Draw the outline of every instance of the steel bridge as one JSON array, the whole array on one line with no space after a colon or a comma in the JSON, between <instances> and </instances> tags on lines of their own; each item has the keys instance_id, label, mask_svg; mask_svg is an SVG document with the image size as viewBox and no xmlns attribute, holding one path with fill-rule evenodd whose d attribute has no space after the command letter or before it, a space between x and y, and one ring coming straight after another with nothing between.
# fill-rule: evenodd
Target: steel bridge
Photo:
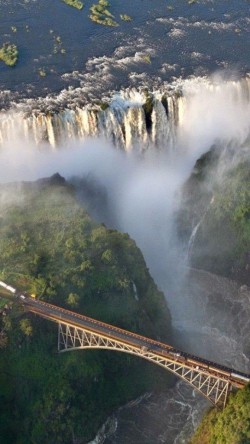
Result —
<instances>
[{"instance_id":1,"label":"steel bridge","mask_svg":"<svg viewBox=\"0 0 250 444\"><path fill-rule=\"evenodd\" d=\"M30 297L27 293L21 293L12 287L0 281L0 285L12 292L22 303L26 310L49 320L56 322L58 325L58 351L63 352L81 349L107 349L131 354L143 358L168 370L185 381L209 400L214 405L220 407L224 407L226 403L229 392L234 388L243 388L246 384L250 382L250 375L235 370L187 353L176 349L169 345L137 334L94 319Z\"/></svg>"}]
</instances>

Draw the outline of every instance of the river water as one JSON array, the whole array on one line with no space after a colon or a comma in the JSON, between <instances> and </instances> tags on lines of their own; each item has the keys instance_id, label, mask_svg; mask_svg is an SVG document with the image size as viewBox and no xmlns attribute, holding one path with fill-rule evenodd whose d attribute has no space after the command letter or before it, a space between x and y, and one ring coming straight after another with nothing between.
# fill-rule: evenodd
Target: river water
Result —
<instances>
[{"instance_id":1,"label":"river water","mask_svg":"<svg viewBox=\"0 0 250 444\"><path fill-rule=\"evenodd\" d=\"M120 26L114 28L102 26L92 22L89 18L89 8L95 1L86 0L82 12L70 7L61 0L50 2L46 0L1 0L1 44L8 41L17 45L19 52L19 60L17 66L12 69L1 64L0 88L2 92L2 108L21 97L31 97L44 96L64 89L81 87L77 97L86 103L95 99L100 100L111 91L118 91L123 88L144 86L151 89L180 77L185 78L191 75L200 76L224 70L229 75L245 75L249 69L249 0L200 0L190 5L187 0L153 0L136 0L130 1L110 0L110 10ZM129 14L132 18L132 22L125 22L120 19L120 14ZM40 75L41 69L45 75Z\"/></svg>"},{"instance_id":2,"label":"river water","mask_svg":"<svg viewBox=\"0 0 250 444\"><path fill-rule=\"evenodd\" d=\"M147 394L121 408L111 417L107 421L99 431L96 438L88 444L129 444L133 443L140 444L166 443L185 444L197 426L202 416L202 413L208 408L209 403L199 395L197 395L182 382L178 382L174 388L169 390L165 393L155 394Z\"/></svg>"}]
</instances>

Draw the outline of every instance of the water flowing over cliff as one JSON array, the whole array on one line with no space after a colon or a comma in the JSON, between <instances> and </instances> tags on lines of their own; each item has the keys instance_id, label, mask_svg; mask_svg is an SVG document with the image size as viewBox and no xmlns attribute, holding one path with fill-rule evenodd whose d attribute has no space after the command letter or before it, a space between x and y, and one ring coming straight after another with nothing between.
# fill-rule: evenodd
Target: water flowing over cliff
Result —
<instances>
[{"instance_id":1,"label":"water flowing over cliff","mask_svg":"<svg viewBox=\"0 0 250 444\"><path fill-rule=\"evenodd\" d=\"M158 149L171 151L176 148L176 143L187 143L186 138L196 129L197 121L203 122L208 129L210 124L217 120L217 124L223 137L230 138L230 129L228 125L228 119L232 119L250 103L250 77L236 81L221 82L215 79L211 81L203 78L175 82L160 91L150 92L144 89L140 90L129 89L116 94L102 102L91 104L81 107L82 97L81 89L64 91L56 97L48 97L44 99L31 100L13 105L12 109L0 111L0 143L12 142L18 138L24 141L34 142L38 145L47 141L53 148L91 137L102 137L128 152L132 150L144 151L153 145ZM223 118L223 114L228 114L226 132ZM217 107L224 112L217 118ZM201 135L199 130L196 137Z\"/></svg>"},{"instance_id":2,"label":"water flowing over cliff","mask_svg":"<svg viewBox=\"0 0 250 444\"><path fill-rule=\"evenodd\" d=\"M239 156L241 162L246 152L249 157L250 119L250 76L237 80L224 80L218 77L204 78L198 77L185 80L180 79L156 91L128 89L104 98L102 102L85 105L82 88L65 90L58 95L16 103L9 110L0 112L0 139L3 147L0 151L0 161L7 166L2 172L2 181L19 180L31 180L58 172L68 178L74 176L93 177L100 191L107 194L106 216L93 212L93 197L89 210L98 220L130 234L140 247L155 278L163 289L166 284L166 270L171 270L167 277L174 275L177 264L186 263L184 248L176 227L176 215L181 204L180 197L183 186L187 188L186 182L199 158L213 147L218 154L215 166L204 186L210 188L209 182L229 169L233 158ZM185 213L183 230L186 240L207 210L207 206L201 205L199 195L196 200L200 207ZM100 200L94 204L98 211L105 203ZM211 190L208 197L208 206L213 194Z\"/></svg>"}]
</instances>

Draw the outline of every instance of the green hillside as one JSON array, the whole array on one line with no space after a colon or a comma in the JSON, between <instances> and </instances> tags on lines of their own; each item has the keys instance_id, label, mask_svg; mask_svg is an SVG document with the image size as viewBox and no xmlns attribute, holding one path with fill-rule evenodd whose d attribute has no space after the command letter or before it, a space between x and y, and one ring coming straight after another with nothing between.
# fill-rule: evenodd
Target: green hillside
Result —
<instances>
[{"instance_id":1,"label":"green hillside","mask_svg":"<svg viewBox=\"0 0 250 444\"><path fill-rule=\"evenodd\" d=\"M192 261L194 266L201 268L207 269L213 272L220 273L249 283L249 273L248 266L249 262L250 240L250 166L248 161L231 168L224 176L218 178L213 190L213 200L199 229L194 247Z\"/></svg>"},{"instance_id":2,"label":"green hillside","mask_svg":"<svg viewBox=\"0 0 250 444\"><path fill-rule=\"evenodd\" d=\"M163 340L169 340L171 324L169 312L162 293L158 290L148 272L142 254L127 234L122 234L95 223L76 201L73 189L58 175L48 180L39 181L35 184L24 184L0 187L0 196L2 203L0 217L0 279L28 292L35 293L39 298L116 325ZM168 374L144 361L131 356L105 351L80 351L57 355L57 325L24 312L20 304L14 303L6 315L1 317L0 392L0 424L1 436L5 444L33 443L50 444L85 443L92 437L100 425L115 408L145 391L165 387L169 384Z\"/></svg>"},{"instance_id":3,"label":"green hillside","mask_svg":"<svg viewBox=\"0 0 250 444\"><path fill-rule=\"evenodd\" d=\"M250 384L242 390L240 390L235 394L230 396L227 406L223 411L218 411L214 409L207 413L203 419L193 438L189 444L250 444Z\"/></svg>"}]
</instances>

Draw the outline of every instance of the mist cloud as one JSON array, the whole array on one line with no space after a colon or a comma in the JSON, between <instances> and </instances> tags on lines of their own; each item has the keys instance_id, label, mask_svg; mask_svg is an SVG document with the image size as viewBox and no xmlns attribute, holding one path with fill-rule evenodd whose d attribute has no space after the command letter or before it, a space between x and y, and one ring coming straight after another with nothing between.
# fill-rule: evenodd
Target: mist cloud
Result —
<instances>
[{"instance_id":1,"label":"mist cloud","mask_svg":"<svg viewBox=\"0 0 250 444\"><path fill-rule=\"evenodd\" d=\"M159 286L164 290L168 290L177 273L177 269L185 263L185 256L176 232L175 216L179 206L179 195L181 188L189 176L198 158L215 144L232 147L240 152L243 144L249 148L248 138L250 133L250 111L249 104L240 87L233 83L219 83L216 79L216 85L198 81L186 82L183 87L184 96L180 113L180 119L175 148L170 153L167 148L158 151L150 150L142 156L133 151L128 154L121 150L115 149L107 140L95 138L71 143L69 147L63 146L53 151L45 143L36 147L30 143L15 138L3 147L0 153L1 175L1 182L7 182L24 180L28 181L49 176L57 172L68 179L74 176L94 178L100 189L106 189L110 214L108 222L121 231L128 232L142 250L148 265Z\"/></svg>"},{"instance_id":2,"label":"mist cloud","mask_svg":"<svg viewBox=\"0 0 250 444\"><path fill-rule=\"evenodd\" d=\"M216 346L210 344L210 337L201 331L205 321L209 331L210 322L205 311L204 299L199 294L202 287L186 280L187 266L187 245L183 245L176 230L176 216L182 204L181 191L192 171L197 159L214 145L220 150L220 159L214 171L210 172L209 187L232 166L232 162L237 162L250 154L250 119L249 98L237 83L221 83L216 79L215 84L196 80L184 82L183 87L184 95L179 112L179 123L173 149L166 147L150 149L142 155L134 149L128 153L113 147L107 140L96 138L73 142L60 146L54 151L46 142L37 146L26 140L22 140L15 135L1 148L0 155L1 174L0 182L31 181L58 173L68 179L79 177L85 180L73 180L79 186L78 191L86 183L100 191L99 200L105 196L104 205L97 206L92 214L110 227L129 233L141 249L151 273L157 284L165 293L172 317L173 325L177 330L183 347L187 350L209 356L214 359L220 359L220 353L216 355ZM0 215L4 215L3 209L13 202L22 204L22 193L0 191ZM228 357L232 354L229 344ZM178 333L174 337L178 342Z\"/></svg>"}]
</instances>

